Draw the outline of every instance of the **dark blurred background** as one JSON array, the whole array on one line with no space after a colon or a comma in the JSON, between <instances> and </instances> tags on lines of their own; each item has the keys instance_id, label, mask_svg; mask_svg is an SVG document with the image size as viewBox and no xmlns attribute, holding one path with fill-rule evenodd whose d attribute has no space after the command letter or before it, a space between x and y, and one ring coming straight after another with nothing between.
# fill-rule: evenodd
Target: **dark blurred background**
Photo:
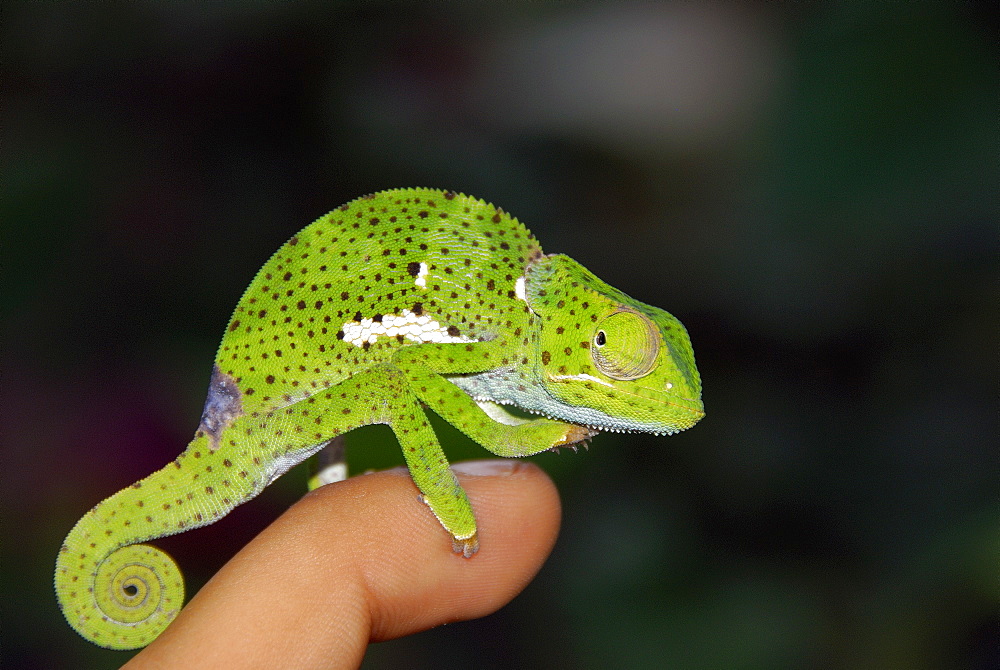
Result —
<instances>
[{"instance_id":1,"label":"dark blurred background","mask_svg":"<svg viewBox=\"0 0 1000 670\"><path fill-rule=\"evenodd\" d=\"M521 596L496 615L372 646L365 667L452 668L1000 668L1000 465L998 457L998 299L1000 295L997 19L985 3L678 4L584 3L302 3L4 3L0 24L2 323L2 663L11 668L113 668L129 658L83 642L62 620L50 585L56 551L70 526L97 501L161 466L182 450L197 424L216 345L242 291L269 255L299 228L353 197L389 187L430 186L464 191L499 204L528 224L549 252L567 252L614 286L679 316L691 333L703 378L707 418L693 430L671 438L601 435L587 453L536 457L558 481L565 508L562 536L549 563ZM185 570L191 592L301 494L306 476L299 469L217 525L160 541ZM388 429L370 428L350 436L352 468L385 467L403 461ZM445 429L453 461L486 454Z\"/></svg>"}]
</instances>

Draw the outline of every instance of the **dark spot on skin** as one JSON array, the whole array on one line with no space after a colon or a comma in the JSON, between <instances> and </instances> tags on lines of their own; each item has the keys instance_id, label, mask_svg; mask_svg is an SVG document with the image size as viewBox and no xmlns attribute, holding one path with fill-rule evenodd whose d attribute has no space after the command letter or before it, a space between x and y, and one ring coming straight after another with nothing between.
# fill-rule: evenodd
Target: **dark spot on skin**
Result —
<instances>
[{"instance_id":1,"label":"dark spot on skin","mask_svg":"<svg viewBox=\"0 0 1000 670\"><path fill-rule=\"evenodd\" d=\"M407 271L409 275L414 277L418 275L420 270L420 262L412 262L407 265Z\"/></svg>"},{"instance_id":2,"label":"dark spot on skin","mask_svg":"<svg viewBox=\"0 0 1000 670\"><path fill-rule=\"evenodd\" d=\"M223 431L244 413L242 406L242 393L234 379L220 370L218 366L214 366L207 397L198 429L209 437L211 451L213 452L219 448L219 440Z\"/></svg>"},{"instance_id":3,"label":"dark spot on skin","mask_svg":"<svg viewBox=\"0 0 1000 670\"><path fill-rule=\"evenodd\" d=\"M461 334L459 330L456 326L452 325L447 328L448 335L453 337L457 337Z\"/></svg>"},{"instance_id":4,"label":"dark spot on skin","mask_svg":"<svg viewBox=\"0 0 1000 670\"><path fill-rule=\"evenodd\" d=\"M548 365L551 359L551 354L547 351L543 351L541 355L541 360L544 365Z\"/></svg>"},{"instance_id":5,"label":"dark spot on skin","mask_svg":"<svg viewBox=\"0 0 1000 670\"><path fill-rule=\"evenodd\" d=\"M237 330L240 325L240 321L238 319L233 321L230 325L228 330L231 332Z\"/></svg>"},{"instance_id":6,"label":"dark spot on skin","mask_svg":"<svg viewBox=\"0 0 1000 670\"><path fill-rule=\"evenodd\" d=\"M414 304L411 311L418 316L422 315L423 311L423 304L418 302Z\"/></svg>"}]
</instances>

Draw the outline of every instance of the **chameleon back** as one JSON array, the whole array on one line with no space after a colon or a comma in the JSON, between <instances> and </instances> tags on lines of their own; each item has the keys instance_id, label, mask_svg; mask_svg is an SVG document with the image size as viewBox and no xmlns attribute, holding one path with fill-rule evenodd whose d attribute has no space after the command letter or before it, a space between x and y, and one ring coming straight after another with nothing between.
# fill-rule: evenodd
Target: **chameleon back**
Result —
<instances>
[{"instance_id":1,"label":"chameleon back","mask_svg":"<svg viewBox=\"0 0 1000 670\"><path fill-rule=\"evenodd\" d=\"M406 189L379 193L351 202L318 219L288 241L262 268L239 302L220 347L216 365L243 388L243 410L270 410L295 402L389 358L393 350L408 344L430 342L463 342L490 339L511 321L524 322L524 306L514 301L515 280L522 275L528 261L541 255L540 245L524 226L498 208L467 196L427 189Z\"/></svg>"}]
</instances>

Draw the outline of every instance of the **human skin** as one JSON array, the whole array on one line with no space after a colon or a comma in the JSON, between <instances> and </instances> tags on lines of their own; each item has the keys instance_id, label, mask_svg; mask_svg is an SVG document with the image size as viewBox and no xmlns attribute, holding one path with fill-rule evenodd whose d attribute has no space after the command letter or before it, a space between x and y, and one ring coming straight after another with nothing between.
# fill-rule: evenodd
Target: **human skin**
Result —
<instances>
[{"instance_id":1,"label":"human skin","mask_svg":"<svg viewBox=\"0 0 1000 670\"><path fill-rule=\"evenodd\" d=\"M394 639L446 623L482 617L495 611L513 599L535 576L554 545L562 512L555 485L541 469L526 461L492 459L459 463L453 467L477 514L481 537L489 541L471 561L463 558L441 541L440 526L417 499L418 492L403 467L358 477L323 487L305 496L230 560L191 600L164 633L123 667L133 670L144 668L357 668L370 642Z\"/></svg>"}]
</instances>

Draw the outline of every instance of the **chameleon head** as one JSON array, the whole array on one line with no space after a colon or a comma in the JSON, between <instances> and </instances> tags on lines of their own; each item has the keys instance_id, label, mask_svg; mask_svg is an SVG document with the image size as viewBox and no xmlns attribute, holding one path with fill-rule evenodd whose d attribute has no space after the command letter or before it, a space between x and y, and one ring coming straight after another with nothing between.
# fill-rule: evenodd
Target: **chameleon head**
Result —
<instances>
[{"instance_id":1,"label":"chameleon head","mask_svg":"<svg viewBox=\"0 0 1000 670\"><path fill-rule=\"evenodd\" d=\"M538 259L527 268L524 295L529 307L541 320L539 351L544 387L564 414L555 417L605 430L671 433L691 427L704 416L700 380L688 334L682 324L666 311L641 303L618 291L566 256L554 255Z\"/></svg>"}]
</instances>

